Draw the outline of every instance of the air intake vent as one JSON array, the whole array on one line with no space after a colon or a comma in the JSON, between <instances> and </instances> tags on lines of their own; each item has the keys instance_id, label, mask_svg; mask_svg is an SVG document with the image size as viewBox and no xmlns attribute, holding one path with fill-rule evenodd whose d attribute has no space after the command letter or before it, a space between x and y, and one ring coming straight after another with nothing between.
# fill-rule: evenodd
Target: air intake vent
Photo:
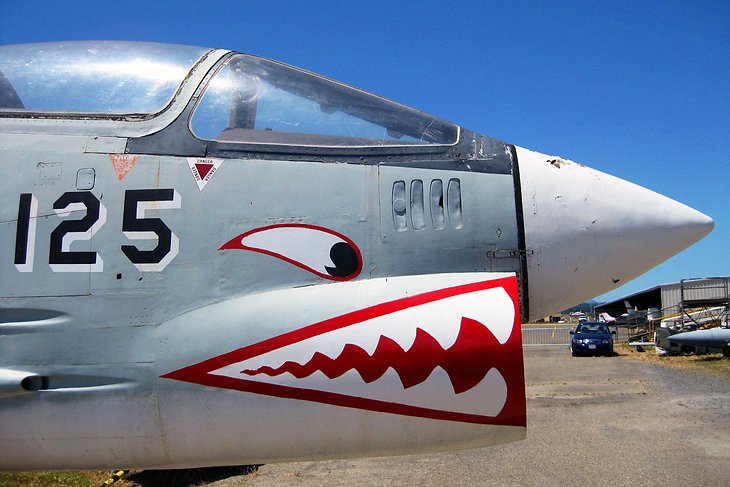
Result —
<instances>
[{"instance_id":1,"label":"air intake vent","mask_svg":"<svg viewBox=\"0 0 730 487\"><path fill-rule=\"evenodd\" d=\"M424 181L420 179L413 179L408 186L405 181L395 181L393 185L392 198L392 213L395 229L400 232L406 231L410 228L417 231L429 229L439 230L452 229L461 229L464 225L463 218L461 185L459 179L450 179L445 187L443 180L439 179L431 180L429 186L427 204L424 197ZM425 214L428 207L429 215Z\"/></svg>"}]
</instances>

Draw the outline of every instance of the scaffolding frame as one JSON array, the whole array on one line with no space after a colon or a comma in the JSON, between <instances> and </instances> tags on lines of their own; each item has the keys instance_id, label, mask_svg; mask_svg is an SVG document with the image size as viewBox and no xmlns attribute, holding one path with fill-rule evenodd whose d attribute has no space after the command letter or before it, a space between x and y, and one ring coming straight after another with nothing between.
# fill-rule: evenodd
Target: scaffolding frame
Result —
<instances>
[{"instance_id":1,"label":"scaffolding frame","mask_svg":"<svg viewBox=\"0 0 730 487\"><path fill-rule=\"evenodd\" d=\"M678 304L662 308L659 312L660 316L646 319L644 323L627 323L629 335L628 340L633 346L644 346L656 344L656 328L663 320L680 318L677 331L686 331L701 328L710 323L713 327L718 325L726 327L730 326L730 277L711 277L709 278L698 278L684 279L679 282L680 299Z\"/></svg>"}]
</instances>

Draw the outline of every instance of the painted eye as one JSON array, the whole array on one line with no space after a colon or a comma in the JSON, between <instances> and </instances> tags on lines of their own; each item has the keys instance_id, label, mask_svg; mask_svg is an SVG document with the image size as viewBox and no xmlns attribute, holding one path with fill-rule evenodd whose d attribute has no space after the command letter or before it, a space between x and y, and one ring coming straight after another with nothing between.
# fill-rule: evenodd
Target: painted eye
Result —
<instances>
[{"instance_id":1,"label":"painted eye","mask_svg":"<svg viewBox=\"0 0 730 487\"><path fill-rule=\"evenodd\" d=\"M286 261L326 279L344 281L352 279L358 275L362 268L362 255L353 241L341 234L326 228L302 224L282 224L258 228L242 234L225 243L219 250L239 249L263 253Z\"/></svg>"}]
</instances>

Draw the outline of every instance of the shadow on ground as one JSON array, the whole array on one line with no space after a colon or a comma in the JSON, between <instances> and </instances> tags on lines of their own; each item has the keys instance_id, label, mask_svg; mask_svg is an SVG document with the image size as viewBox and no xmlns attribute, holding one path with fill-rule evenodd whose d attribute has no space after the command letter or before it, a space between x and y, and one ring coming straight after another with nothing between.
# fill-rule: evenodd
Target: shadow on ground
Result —
<instances>
[{"instance_id":1,"label":"shadow on ground","mask_svg":"<svg viewBox=\"0 0 730 487\"><path fill-rule=\"evenodd\" d=\"M125 478L127 480L144 487L162 486L177 487L188 487L194 485L199 485L225 479L233 476L248 475L256 472L261 465L244 465L240 466L215 467L205 468L186 469L170 470L146 470L134 473Z\"/></svg>"}]
</instances>

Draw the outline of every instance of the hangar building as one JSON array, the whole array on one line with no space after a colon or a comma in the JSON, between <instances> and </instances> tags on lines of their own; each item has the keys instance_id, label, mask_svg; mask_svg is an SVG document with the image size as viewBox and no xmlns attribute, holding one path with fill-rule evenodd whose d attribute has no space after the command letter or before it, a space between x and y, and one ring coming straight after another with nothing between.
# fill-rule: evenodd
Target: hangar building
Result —
<instances>
[{"instance_id":1,"label":"hangar building","mask_svg":"<svg viewBox=\"0 0 730 487\"><path fill-rule=\"evenodd\" d=\"M600 305L595 308L596 313L607 313L616 317L626 314L629 310L643 312L653 308L659 311L660 316L667 316L683 312L690 309L726 306L730 305L730 276L720 277L685 279L677 283L661 284L653 287Z\"/></svg>"}]
</instances>

